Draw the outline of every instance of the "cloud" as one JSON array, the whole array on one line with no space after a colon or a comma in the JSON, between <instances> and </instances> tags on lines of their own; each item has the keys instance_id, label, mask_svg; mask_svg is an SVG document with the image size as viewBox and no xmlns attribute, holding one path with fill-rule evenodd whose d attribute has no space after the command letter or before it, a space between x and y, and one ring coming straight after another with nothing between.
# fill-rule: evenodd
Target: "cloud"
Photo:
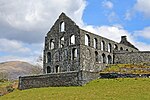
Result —
<instances>
[{"instance_id":1,"label":"cloud","mask_svg":"<svg viewBox=\"0 0 150 100\"><path fill-rule=\"evenodd\" d=\"M136 0L136 2L133 7L129 10L129 8L126 12L125 17L126 20L131 20L133 16L135 16L137 12L139 12L143 14L145 18L150 18L150 0Z\"/></svg>"},{"instance_id":2,"label":"cloud","mask_svg":"<svg viewBox=\"0 0 150 100\"><path fill-rule=\"evenodd\" d=\"M25 57L17 56L9 55L7 56L1 56L0 58L0 62L13 61L23 61L28 62L32 64L36 64L36 60L34 56Z\"/></svg>"},{"instance_id":3,"label":"cloud","mask_svg":"<svg viewBox=\"0 0 150 100\"><path fill-rule=\"evenodd\" d=\"M20 52L18 53L23 53L30 52L30 49L23 46L23 43L15 40L1 39L0 40L0 52L5 52L14 53L18 52L16 53Z\"/></svg>"},{"instance_id":4,"label":"cloud","mask_svg":"<svg viewBox=\"0 0 150 100\"><path fill-rule=\"evenodd\" d=\"M65 12L67 16L74 20L77 24L83 26L82 15L86 5L86 0L27 0L14 0L16 1L10 0L0 0L0 62L4 61L13 60L23 60L27 61L34 62L36 57L40 56L43 50L44 39L46 34L50 29L50 28L54 23L58 17L61 13L61 12Z\"/></svg>"},{"instance_id":5,"label":"cloud","mask_svg":"<svg viewBox=\"0 0 150 100\"><path fill-rule=\"evenodd\" d=\"M134 15L135 15L135 12L132 8L131 10L127 10L125 14L125 20L131 20Z\"/></svg>"},{"instance_id":6,"label":"cloud","mask_svg":"<svg viewBox=\"0 0 150 100\"><path fill-rule=\"evenodd\" d=\"M35 63L35 62L39 56L41 56L43 52L41 51L43 51L44 43L38 44L31 44L23 43L19 41L14 40L0 39L0 62L9 61L13 61L17 60L22 61L26 61L31 63Z\"/></svg>"},{"instance_id":7,"label":"cloud","mask_svg":"<svg viewBox=\"0 0 150 100\"><path fill-rule=\"evenodd\" d=\"M145 43L141 42L136 42L135 45L137 45L138 49L142 51L150 51L150 44Z\"/></svg>"},{"instance_id":8,"label":"cloud","mask_svg":"<svg viewBox=\"0 0 150 100\"><path fill-rule=\"evenodd\" d=\"M105 0L106 1L102 2L102 6L108 9L112 9L114 5L113 4L111 1Z\"/></svg>"},{"instance_id":9,"label":"cloud","mask_svg":"<svg viewBox=\"0 0 150 100\"><path fill-rule=\"evenodd\" d=\"M27 0L14 0L16 1L10 0L0 0L0 58L0 62L5 61L15 60L19 60L31 62L35 62L36 61L38 56L42 55L43 47L44 43L44 38L46 34L54 23L60 14L61 12L65 12L67 16L68 16L73 20L82 28L83 28L88 31L95 33L99 35L113 40L119 42L122 35L127 35L130 42L136 44L140 50L147 49L150 47L149 45L144 43L138 42L133 38L137 38L133 36L131 36L131 34L120 25L118 24L110 26L105 25L101 26L85 25L85 24L82 19L84 8L85 10L86 4L86 0ZM105 7L110 10L114 7L113 3L108 0L103 1L103 7ZM113 13L110 13L108 17L109 21L113 21L117 19L115 12L110 11ZM144 29L147 31L141 30L143 31L138 31L139 35L140 36L144 36L148 35L149 36L147 32L149 29ZM143 46L144 44L145 48Z\"/></svg>"},{"instance_id":10,"label":"cloud","mask_svg":"<svg viewBox=\"0 0 150 100\"><path fill-rule=\"evenodd\" d=\"M4 38L13 39L25 42L32 43L42 42L43 40L44 39L40 37L43 37L53 24L56 19L61 14L59 13L64 12L70 17L74 20L75 20L78 25L83 25L82 18L83 11L86 5L86 1L84 0L73 1L73 0L29 0L30 1L22 0L14 0L16 1L8 0L1 0L0 3L0 35L1 33L0 38Z\"/></svg>"},{"instance_id":11,"label":"cloud","mask_svg":"<svg viewBox=\"0 0 150 100\"><path fill-rule=\"evenodd\" d=\"M105 37L114 41L120 42L121 38L121 36L127 35L125 36L127 36L129 41L132 41L131 36L128 32L129 31L124 30L122 26L120 25L106 26L107 25L103 26L94 26L90 25L92 26L88 25L90 26L85 26L84 29L90 32L92 32L101 36Z\"/></svg>"},{"instance_id":12,"label":"cloud","mask_svg":"<svg viewBox=\"0 0 150 100\"><path fill-rule=\"evenodd\" d=\"M137 1L134 7L135 10L144 14L146 18L147 17L150 17L150 0L137 0Z\"/></svg>"},{"instance_id":13,"label":"cloud","mask_svg":"<svg viewBox=\"0 0 150 100\"><path fill-rule=\"evenodd\" d=\"M148 39L150 39L150 25L149 27L145 27L143 30L135 31L135 36L145 37L143 38Z\"/></svg>"},{"instance_id":14,"label":"cloud","mask_svg":"<svg viewBox=\"0 0 150 100\"><path fill-rule=\"evenodd\" d=\"M119 42L120 42L121 38L121 36L125 36L123 35L127 36L128 41L132 43L134 45L140 50L145 51L149 51L150 49L150 44L145 43L141 42L138 42L137 36L133 35L121 26L122 25L116 24L118 25L108 26L105 25L101 26L91 26L93 25L84 26L83 30L84 29L88 31L96 34L107 38L114 41ZM146 32L144 33L149 36L149 34L147 34L147 31L150 29L148 28L144 29L146 30L140 31L139 31L141 35L142 32Z\"/></svg>"},{"instance_id":15,"label":"cloud","mask_svg":"<svg viewBox=\"0 0 150 100\"><path fill-rule=\"evenodd\" d=\"M119 19L119 18L115 12L112 12L108 14L108 21L111 22L118 21Z\"/></svg>"}]
</instances>

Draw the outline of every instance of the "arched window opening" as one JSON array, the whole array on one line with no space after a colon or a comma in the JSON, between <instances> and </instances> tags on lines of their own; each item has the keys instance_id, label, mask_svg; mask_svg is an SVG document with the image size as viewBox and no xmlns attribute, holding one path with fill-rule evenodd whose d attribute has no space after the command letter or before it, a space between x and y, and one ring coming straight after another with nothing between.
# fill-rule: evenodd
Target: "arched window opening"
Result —
<instances>
[{"instance_id":1,"label":"arched window opening","mask_svg":"<svg viewBox=\"0 0 150 100\"><path fill-rule=\"evenodd\" d=\"M65 30L65 24L66 23L62 22L60 24L60 32L64 32Z\"/></svg>"},{"instance_id":2,"label":"arched window opening","mask_svg":"<svg viewBox=\"0 0 150 100\"><path fill-rule=\"evenodd\" d=\"M118 50L118 47L115 43L114 48L114 50Z\"/></svg>"},{"instance_id":3,"label":"arched window opening","mask_svg":"<svg viewBox=\"0 0 150 100\"><path fill-rule=\"evenodd\" d=\"M98 53L99 52L95 51L95 61L98 62Z\"/></svg>"},{"instance_id":4,"label":"arched window opening","mask_svg":"<svg viewBox=\"0 0 150 100\"><path fill-rule=\"evenodd\" d=\"M111 64L112 62L112 58L109 54L107 58L108 60L108 64Z\"/></svg>"},{"instance_id":5,"label":"arched window opening","mask_svg":"<svg viewBox=\"0 0 150 100\"><path fill-rule=\"evenodd\" d=\"M47 63L50 63L51 61L51 53L49 51L47 54Z\"/></svg>"},{"instance_id":6,"label":"arched window opening","mask_svg":"<svg viewBox=\"0 0 150 100\"><path fill-rule=\"evenodd\" d=\"M123 47L120 47L120 50L123 50Z\"/></svg>"},{"instance_id":7,"label":"arched window opening","mask_svg":"<svg viewBox=\"0 0 150 100\"><path fill-rule=\"evenodd\" d=\"M108 45L108 52L111 52L112 51L112 47L110 43Z\"/></svg>"},{"instance_id":8,"label":"arched window opening","mask_svg":"<svg viewBox=\"0 0 150 100\"><path fill-rule=\"evenodd\" d=\"M71 35L70 40L70 44L72 44L70 45L75 44L75 35Z\"/></svg>"},{"instance_id":9,"label":"arched window opening","mask_svg":"<svg viewBox=\"0 0 150 100\"><path fill-rule=\"evenodd\" d=\"M102 63L105 64L106 62L106 57L104 53L102 55Z\"/></svg>"},{"instance_id":10,"label":"arched window opening","mask_svg":"<svg viewBox=\"0 0 150 100\"><path fill-rule=\"evenodd\" d=\"M90 37L87 33L85 36L85 45L90 46Z\"/></svg>"},{"instance_id":11,"label":"arched window opening","mask_svg":"<svg viewBox=\"0 0 150 100\"><path fill-rule=\"evenodd\" d=\"M128 51L128 49L125 50Z\"/></svg>"},{"instance_id":12,"label":"arched window opening","mask_svg":"<svg viewBox=\"0 0 150 100\"><path fill-rule=\"evenodd\" d=\"M104 51L105 51L105 42L103 40L101 43L101 50Z\"/></svg>"},{"instance_id":13,"label":"arched window opening","mask_svg":"<svg viewBox=\"0 0 150 100\"><path fill-rule=\"evenodd\" d=\"M77 50L78 49L74 48L72 50L72 56L71 54L72 58L71 56L72 60L75 60L77 57Z\"/></svg>"},{"instance_id":14,"label":"arched window opening","mask_svg":"<svg viewBox=\"0 0 150 100\"><path fill-rule=\"evenodd\" d=\"M94 48L98 49L96 48L98 48L97 43L98 45L97 41L96 37L95 39L94 37Z\"/></svg>"},{"instance_id":15,"label":"arched window opening","mask_svg":"<svg viewBox=\"0 0 150 100\"><path fill-rule=\"evenodd\" d=\"M64 37L61 37L60 40L60 46L61 48L64 47Z\"/></svg>"},{"instance_id":16,"label":"arched window opening","mask_svg":"<svg viewBox=\"0 0 150 100\"><path fill-rule=\"evenodd\" d=\"M49 47L50 50L54 49L54 40L52 38L50 41L50 47L49 45L50 49Z\"/></svg>"},{"instance_id":17,"label":"arched window opening","mask_svg":"<svg viewBox=\"0 0 150 100\"><path fill-rule=\"evenodd\" d=\"M47 69L47 73L51 73L51 69L48 65Z\"/></svg>"},{"instance_id":18,"label":"arched window opening","mask_svg":"<svg viewBox=\"0 0 150 100\"><path fill-rule=\"evenodd\" d=\"M60 72L60 68L58 64L56 67L55 65L55 72L58 73Z\"/></svg>"}]
</instances>

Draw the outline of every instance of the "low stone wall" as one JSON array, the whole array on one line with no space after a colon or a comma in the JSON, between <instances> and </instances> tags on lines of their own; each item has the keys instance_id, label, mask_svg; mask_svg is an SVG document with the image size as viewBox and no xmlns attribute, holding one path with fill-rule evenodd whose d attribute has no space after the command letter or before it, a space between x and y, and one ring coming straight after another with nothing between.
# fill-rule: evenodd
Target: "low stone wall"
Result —
<instances>
[{"instance_id":1,"label":"low stone wall","mask_svg":"<svg viewBox=\"0 0 150 100\"><path fill-rule=\"evenodd\" d=\"M82 85L87 83L95 79L98 79L99 77L99 72L94 72L84 71L80 71L80 74L81 78L80 76L81 80L80 78Z\"/></svg>"},{"instance_id":2,"label":"low stone wall","mask_svg":"<svg viewBox=\"0 0 150 100\"><path fill-rule=\"evenodd\" d=\"M46 87L51 86L76 86L81 85L78 82L79 79L78 76L79 73L77 72L68 72L66 73L61 73L49 74L34 76L29 76L19 77L19 85L18 87L20 90L32 88Z\"/></svg>"},{"instance_id":3,"label":"low stone wall","mask_svg":"<svg viewBox=\"0 0 150 100\"><path fill-rule=\"evenodd\" d=\"M78 72L68 72L60 73L56 73L41 75L33 76L29 76L19 77L19 84L18 88L21 90L33 88L46 87L53 86L51 87L59 86L57 87L62 86L81 86L94 79L97 79L99 77L99 73L97 72L96 72L80 71Z\"/></svg>"},{"instance_id":4,"label":"low stone wall","mask_svg":"<svg viewBox=\"0 0 150 100\"><path fill-rule=\"evenodd\" d=\"M114 63L117 64L133 64L146 63L150 63L150 51L146 51L140 52L141 51L137 52L128 52L124 53L122 52L123 53L119 52L117 53L116 51L114 54Z\"/></svg>"},{"instance_id":5,"label":"low stone wall","mask_svg":"<svg viewBox=\"0 0 150 100\"><path fill-rule=\"evenodd\" d=\"M139 77L144 78L149 78L150 76L150 74L126 74L112 73L100 73L100 78L135 78Z\"/></svg>"}]
</instances>

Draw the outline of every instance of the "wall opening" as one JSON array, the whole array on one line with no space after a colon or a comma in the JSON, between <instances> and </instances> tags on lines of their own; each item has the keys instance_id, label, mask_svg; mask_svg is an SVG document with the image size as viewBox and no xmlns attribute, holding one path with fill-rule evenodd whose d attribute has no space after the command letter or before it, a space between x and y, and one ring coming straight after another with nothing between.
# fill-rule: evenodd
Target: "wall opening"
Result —
<instances>
[{"instance_id":1,"label":"wall opening","mask_svg":"<svg viewBox=\"0 0 150 100\"><path fill-rule=\"evenodd\" d=\"M54 40L52 39L51 38L49 48L50 50L54 49Z\"/></svg>"},{"instance_id":2,"label":"wall opening","mask_svg":"<svg viewBox=\"0 0 150 100\"><path fill-rule=\"evenodd\" d=\"M71 45L75 44L75 35L71 35L70 39L70 43Z\"/></svg>"},{"instance_id":3,"label":"wall opening","mask_svg":"<svg viewBox=\"0 0 150 100\"><path fill-rule=\"evenodd\" d=\"M51 73L51 69L49 65L47 68L47 73Z\"/></svg>"},{"instance_id":4,"label":"wall opening","mask_svg":"<svg viewBox=\"0 0 150 100\"><path fill-rule=\"evenodd\" d=\"M62 22L60 24L60 32L64 32L65 30L65 24L66 23Z\"/></svg>"},{"instance_id":5,"label":"wall opening","mask_svg":"<svg viewBox=\"0 0 150 100\"><path fill-rule=\"evenodd\" d=\"M60 72L60 68L59 65L56 65L55 68L55 72L58 73Z\"/></svg>"},{"instance_id":6,"label":"wall opening","mask_svg":"<svg viewBox=\"0 0 150 100\"><path fill-rule=\"evenodd\" d=\"M123 47L120 47L120 50L123 50Z\"/></svg>"},{"instance_id":7,"label":"wall opening","mask_svg":"<svg viewBox=\"0 0 150 100\"><path fill-rule=\"evenodd\" d=\"M85 45L90 46L90 37L87 33L85 36Z\"/></svg>"},{"instance_id":8,"label":"wall opening","mask_svg":"<svg viewBox=\"0 0 150 100\"><path fill-rule=\"evenodd\" d=\"M105 65L106 61L106 57L104 53L102 55L102 63L104 63Z\"/></svg>"},{"instance_id":9,"label":"wall opening","mask_svg":"<svg viewBox=\"0 0 150 100\"><path fill-rule=\"evenodd\" d=\"M98 53L99 52L95 51L95 62L98 62Z\"/></svg>"},{"instance_id":10,"label":"wall opening","mask_svg":"<svg viewBox=\"0 0 150 100\"><path fill-rule=\"evenodd\" d=\"M75 60L77 57L77 50L78 49L74 48L73 47L71 56L72 60Z\"/></svg>"},{"instance_id":11,"label":"wall opening","mask_svg":"<svg viewBox=\"0 0 150 100\"><path fill-rule=\"evenodd\" d=\"M103 40L101 43L101 50L104 51L105 51L105 42Z\"/></svg>"},{"instance_id":12,"label":"wall opening","mask_svg":"<svg viewBox=\"0 0 150 100\"><path fill-rule=\"evenodd\" d=\"M108 52L111 52L112 51L112 47L110 43L108 45Z\"/></svg>"},{"instance_id":13,"label":"wall opening","mask_svg":"<svg viewBox=\"0 0 150 100\"><path fill-rule=\"evenodd\" d=\"M61 37L60 40L60 46L61 48L64 47L64 37Z\"/></svg>"},{"instance_id":14,"label":"wall opening","mask_svg":"<svg viewBox=\"0 0 150 100\"><path fill-rule=\"evenodd\" d=\"M112 62L112 58L109 54L107 58L108 60L108 64L111 64Z\"/></svg>"},{"instance_id":15,"label":"wall opening","mask_svg":"<svg viewBox=\"0 0 150 100\"><path fill-rule=\"evenodd\" d=\"M118 47L115 43L114 48L114 50L118 50Z\"/></svg>"},{"instance_id":16,"label":"wall opening","mask_svg":"<svg viewBox=\"0 0 150 100\"><path fill-rule=\"evenodd\" d=\"M51 63L51 53L49 51L47 54L47 63Z\"/></svg>"},{"instance_id":17,"label":"wall opening","mask_svg":"<svg viewBox=\"0 0 150 100\"><path fill-rule=\"evenodd\" d=\"M128 51L128 49L125 50Z\"/></svg>"},{"instance_id":18,"label":"wall opening","mask_svg":"<svg viewBox=\"0 0 150 100\"><path fill-rule=\"evenodd\" d=\"M98 42L96 38L94 38L94 48L96 48L97 50L98 46Z\"/></svg>"}]
</instances>

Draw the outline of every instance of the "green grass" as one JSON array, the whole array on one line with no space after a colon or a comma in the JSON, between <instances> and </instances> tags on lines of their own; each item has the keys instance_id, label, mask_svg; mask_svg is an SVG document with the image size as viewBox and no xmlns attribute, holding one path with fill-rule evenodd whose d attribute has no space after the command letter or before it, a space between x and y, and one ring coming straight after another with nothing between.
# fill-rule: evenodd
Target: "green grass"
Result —
<instances>
[{"instance_id":1,"label":"green grass","mask_svg":"<svg viewBox=\"0 0 150 100\"><path fill-rule=\"evenodd\" d=\"M133 78L131 79L101 79L95 80L91 82L84 86L80 87L57 87L39 88L31 89L20 91L22 90L16 90L13 92L4 96L0 97L0 100L150 100L150 79L146 78Z\"/></svg>"},{"instance_id":2,"label":"green grass","mask_svg":"<svg viewBox=\"0 0 150 100\"><path fill-rule=\"evenodd\" d=\"M0 88L6 87L7 86L11 84L13 82L6 81L4 82L0 82Z\"/></svg>"},{"instance_id":3,"label":"green grass","mask_svg":"<svg viewBox=\"0 0 150 100\"><path fill-rule=\"evenodd\" d=\"M150 69L150 66L139 64L140 65L126 64L116 64L112 65L109 65L109 67L103 70L102 73L105 72L103 73L108 73L106 72L110 73L111 72L124 73L139 74L150 74L150 71L148 70L144 70L147 69L145 68Z\"/></svg>"}]
</instances>

